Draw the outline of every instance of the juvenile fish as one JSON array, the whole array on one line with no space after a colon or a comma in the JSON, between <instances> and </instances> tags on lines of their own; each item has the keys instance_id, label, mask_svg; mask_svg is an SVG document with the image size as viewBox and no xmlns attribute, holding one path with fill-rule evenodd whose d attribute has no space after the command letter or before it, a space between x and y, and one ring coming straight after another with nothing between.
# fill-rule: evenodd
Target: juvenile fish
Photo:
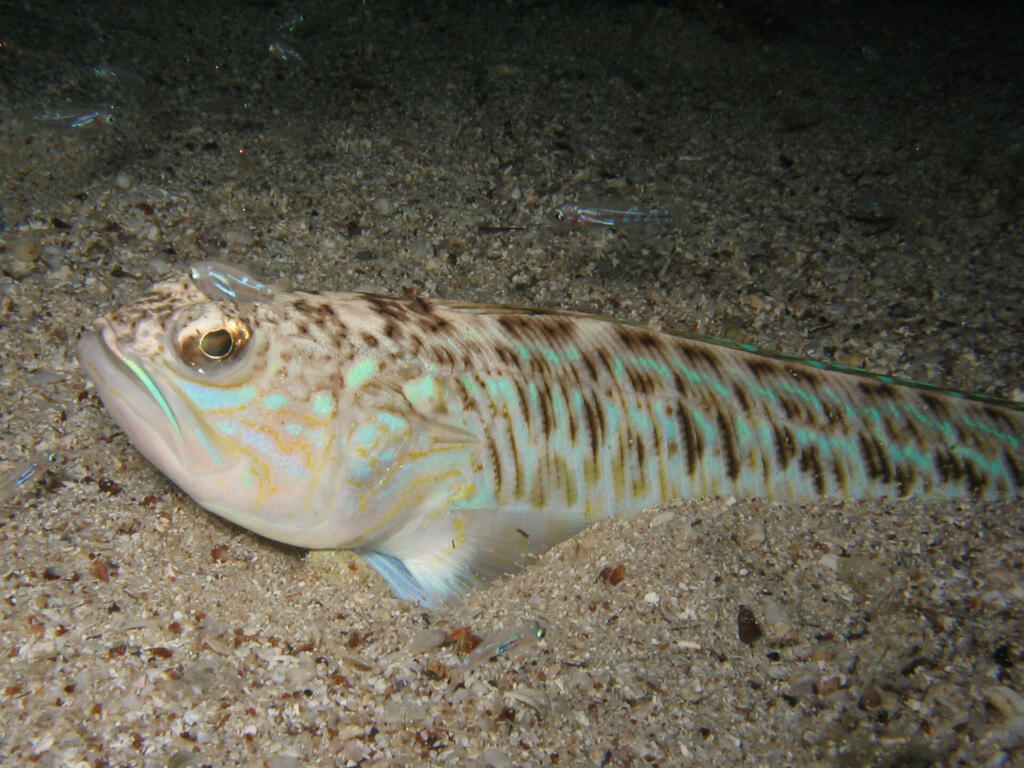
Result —
<instances>
[{"instance_id":1,"label":"juvenile fish","mask_svg":"<svg viewBox=\"0 0 1024 768\"><path fill-rule=\"evenodd\" d=\"M114 106L104 106L103 107L47 111L37 116L36 121L49 124L54 126L80 130L89 129L102 129L111 125L114 121Z\"/></svg>"},{"instance_id":2,"label":"juvenile fish","mask_svg":"<svg viewBox=\"0 0 1024 768\"><path fill-rule=\"evenodd\" d=\"M626 208L590 207L574 203L567 203L558 207L555 212L556 219L562 224L570 228L575 229L591 226L603 226L611 228L640 224L663 223L670 220L669 211L660 209L645 210L635 206Z\"/></svg>"},{"instance_id":3,"label":"juvenile fish","mask_svg":"<svg viewBox=\"0 0 1024 768\"><path fill-rule=\"evenodd\" d=\"M7 501L20 492L32 486L42 478L46 473L58 460L58 455L50 451L38 451L32 457L17 464L0 477L0 502Z\"/></svg>"},{"instance_id":4,"label":"juvenile fish","mask_svg":"<svg viewBox=\"0 0 1024 768\"><path fill-rule=\"evenodd\" d=\"M268 284L237 267L222 262L210 260L191 265L189 272L190 279L204 294L213 299L223 298L242 303L249 303L259 301L272 301L277 293L288 288L280 283Z\"/></svg>"},{"instance_id":5,"label":"juvenile fish","mask_svg":"<svg viewBox=\"0 0 1024 768\"><path fill-rule=\"evenodd\" d=\"M143 77L122 67L115 67L105 63L99 63L92 68L93 75L98 79L110 85L116 86L133 93L141 90L146 83Z\"/></svg>"},{"instance_id":6,"label":"juvenile fish","mask_svg":"<svg viewBox=\"0 0 1024 768\"><path fill-rule=\"evenodd\" d=\"M546 628L540 621L530 620L510 630L498 633L495 637L482 643L470 653L468 660L469 666L475 666L488 660L505 654L515 649L521 649L544 638L546 634Z\"/></svg>"},{"instance_id":7,"label":"juvenile fish","mask_svg":"<svg viewBox=\"0 0 1024 768\"><path fill-rule=\"evenodd\" d=\"M156 284L138 300L97 320L78 344L78 357L109 411L141 452L203 507L261 535L299 547L354 550L382 574L401 597L435 605L512 568L603 517L626 517L669 499L727 495L794 501L891 497L999 499L1020 497L1024 488L1024 409L1021 405L794 358L761 354L748 346L666 333L571 312L353 293L275 292L272 301L260 301L262 283L233 278L201 287L187 277Z\"/></svg>"}]
</instances>

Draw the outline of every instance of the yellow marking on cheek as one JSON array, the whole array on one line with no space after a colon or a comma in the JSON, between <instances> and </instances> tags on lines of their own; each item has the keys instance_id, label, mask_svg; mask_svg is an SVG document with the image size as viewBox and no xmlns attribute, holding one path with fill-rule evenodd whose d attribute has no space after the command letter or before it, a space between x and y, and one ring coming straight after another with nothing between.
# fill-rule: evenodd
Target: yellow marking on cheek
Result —
<instances>
[{"instance_id":1,"label":"yellow marking on cheek","mask_svg":"<svg viewBox=\"0 0 1024 768\"><path fill-rule=\"evenodd\" d=\"M471 483L463 483L458 485L453 490L452 501L454 505L472 498L476 491L475 485Z\"/></svg>"},{"instance_id":2,"label":"yellow marking on cheek","mask_svg":"<svg viewBox=\"0 0 1024 768\"><path fill-rule=\"evenodd\" d=\"M452 547L453 549L464 542L466 538L465 527L463 520L460 518L455 518L453 525L455 538L452 543Z\"/></svg>"}]
</instances>

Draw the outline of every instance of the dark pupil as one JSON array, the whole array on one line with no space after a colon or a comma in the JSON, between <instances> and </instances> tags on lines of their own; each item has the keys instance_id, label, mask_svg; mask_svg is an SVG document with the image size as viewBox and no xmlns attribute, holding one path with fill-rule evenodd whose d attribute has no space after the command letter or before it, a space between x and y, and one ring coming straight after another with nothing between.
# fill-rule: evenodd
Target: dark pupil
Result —
<instances>
[{"instance_id":1,"label":"dark pupil","mask_svg":"<svg viewBox=\"0 0 1024 768\"><path fill-rule=\"evenodd\" d=\"M231 334L226 329L221 329L204 334L200 341L200 348L202 352L207 358L214 359L221 359L228 355L232 350L233 342Z\"/></svg>"}]
</instances>

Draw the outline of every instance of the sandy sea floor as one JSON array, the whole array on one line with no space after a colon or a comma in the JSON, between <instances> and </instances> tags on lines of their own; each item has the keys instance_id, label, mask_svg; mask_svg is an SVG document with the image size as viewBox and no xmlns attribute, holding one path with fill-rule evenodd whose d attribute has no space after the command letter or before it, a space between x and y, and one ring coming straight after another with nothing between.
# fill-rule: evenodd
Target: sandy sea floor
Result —
<instances>
[{"instance_id":1,"label":"sandy sea floor","mask_svg":"<svg viewBox=\"0 0 1024 768\"><path fill-rule=\"evenodd\" d=\"M387 2L72 4L0 2L0 472L43 450L60 454L50 473L0 506L0 763L15 766L589 766L1024 765L1024 508L1019 500L998 504L893 502L796 505L729 499L691 500L592 528L521 572L440 612L400 603L360 563L338 566L256 537L203 512L134 451L77 369L73 343L92 318L138 296L150 282L212 257L311 289L353 289L578 309L707 334L970 390L1024 400L1024 48L1013 10L952 11L943 3L813 3ZM671 222L620 231L559 229L552 212L563 201L619 201L671 211ZM536 618L549 629L544 640L478 665L439 638L463 627L488 640Z\"/></svg>"}]
</instances>

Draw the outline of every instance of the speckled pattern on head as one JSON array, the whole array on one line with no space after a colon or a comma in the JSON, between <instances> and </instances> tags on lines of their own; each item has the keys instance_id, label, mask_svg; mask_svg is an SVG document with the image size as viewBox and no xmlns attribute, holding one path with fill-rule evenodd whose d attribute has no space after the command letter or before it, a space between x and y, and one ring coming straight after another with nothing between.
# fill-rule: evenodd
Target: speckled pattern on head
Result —
<instances>
[{"instance_id":1,"label":"speckled pattern on head","mask_svg":"<svg viewBox=\"0 0 1024 768\"><path fill-rule=\"evenodd\" d=\"M186 279L159 283L137 301L110 314L80 344L80 358L111 412L143 453L205 508L270 538L305 547L354 549L383 574L400 596L433 604L514 567L601 517L633 515L645 507L674 498L730 495L782 500L896 497L996 499L1019 496L1024 488L1024 412L1020 405L782 356L765 355L737 345L665 333L576 313L362 294L293 292L243 304L204 294Z\"/></svg>"}]
</instances>

